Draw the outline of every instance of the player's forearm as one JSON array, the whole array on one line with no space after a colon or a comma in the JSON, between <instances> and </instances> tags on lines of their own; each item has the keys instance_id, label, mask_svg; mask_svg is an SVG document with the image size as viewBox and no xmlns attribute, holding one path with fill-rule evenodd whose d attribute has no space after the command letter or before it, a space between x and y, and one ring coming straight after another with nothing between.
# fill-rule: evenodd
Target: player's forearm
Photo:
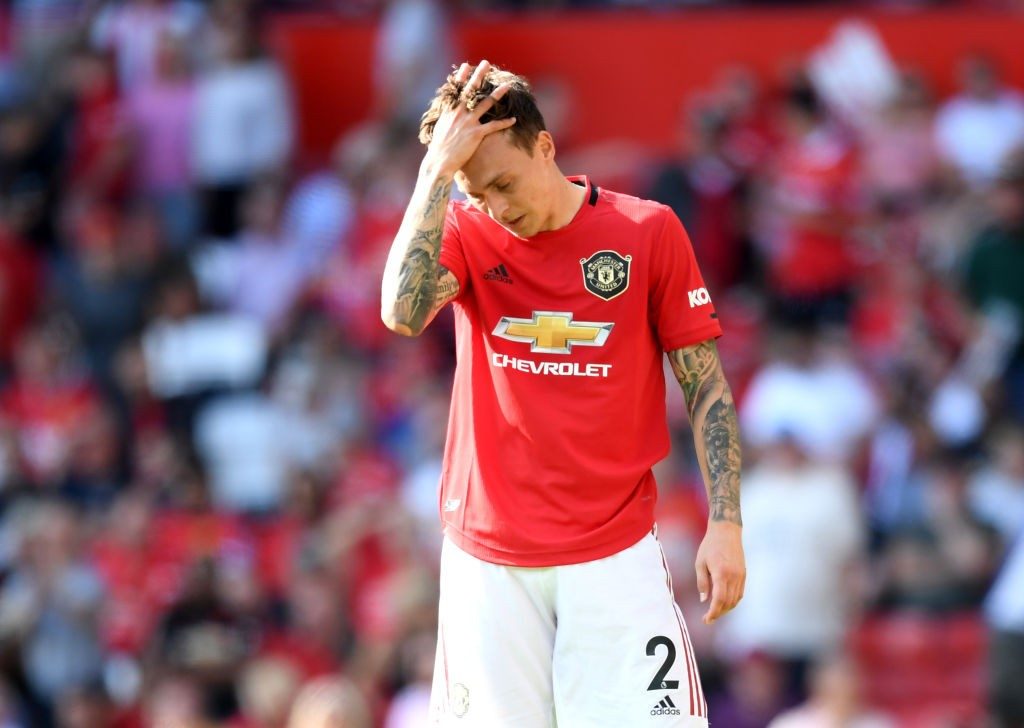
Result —
<instances>
[{"instance_id":1,"label":"player's forearm","mask_svg":"<svg viewBox=\"0 0 1024 728\"><path fill-rule=\"evenodd\" d=\"M685 394L698 459L706 485L709 504L709 520L742 524L740 502L741 451L737 416L731 391L722 371L714 341L707 341L695 346L675 350L669 353L672 368Z\"/></svg>"},{"instance_id":2,"label":"player's forearm","mask_svg":"<svg viewBox=\"0 0 1024 728\"><path fill-rule=\"evenodd\" d=\"M388 256L382 283L381 318L390 330L406 335L418 335L433 316L438 295L438 281L441 270L439 258L446 211L451 191L452 179L450 175L438 172L425 164L420 173L412 198Z\"/></svg>"}]
</instances>

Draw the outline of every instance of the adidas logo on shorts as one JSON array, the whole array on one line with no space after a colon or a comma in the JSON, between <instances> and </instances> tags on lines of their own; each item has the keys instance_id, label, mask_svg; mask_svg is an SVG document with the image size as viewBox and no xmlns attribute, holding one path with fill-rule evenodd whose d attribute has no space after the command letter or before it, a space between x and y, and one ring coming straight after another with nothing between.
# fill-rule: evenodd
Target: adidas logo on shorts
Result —
<instances>
[{"instance_id":1,"label":"adidas logo on shorts","mask_svg":"<svg viewBox=\"0 0 1024 728\"><path fill-rule=\"evenodd\" d=\"M670 696L665 696L650 712L651 716L668 715L680 715L681 711L674 704Z\"/></svg>"}]
</instances>

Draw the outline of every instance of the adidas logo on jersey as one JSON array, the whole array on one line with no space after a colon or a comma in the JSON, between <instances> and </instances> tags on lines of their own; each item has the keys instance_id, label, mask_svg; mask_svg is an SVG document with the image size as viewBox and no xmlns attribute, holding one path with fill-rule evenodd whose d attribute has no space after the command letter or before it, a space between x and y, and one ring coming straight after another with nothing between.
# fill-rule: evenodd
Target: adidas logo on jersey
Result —
<instances>
[{"instance_id":1,"label":"adidas logo on jersey","mask_svg":"<svg viewBox=\"0 0 1024 728\"><path fill-rule=\"evenodd\" d=\"M670 696L665 696L650 712L651 716L668 715L680 715L681 711L674 704Z\"/></svg>"},{"instance_id":2,"label":"adidas logo on jersey","mask_svg":"<svg viewBox=\"0 0 1024 728\"><path fill-rule=\"evenodd\" d=\"M484 280L492 280L512 285L513 281L503 263L499 265L487 271L483 276Z\"/></svg>"}]
</instances>

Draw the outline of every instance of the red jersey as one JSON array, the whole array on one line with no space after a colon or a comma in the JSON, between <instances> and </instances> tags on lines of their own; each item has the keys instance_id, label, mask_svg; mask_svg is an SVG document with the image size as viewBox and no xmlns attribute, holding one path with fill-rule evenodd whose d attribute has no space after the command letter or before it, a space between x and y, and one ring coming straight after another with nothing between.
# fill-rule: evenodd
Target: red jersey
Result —
<instances>
[{"instance_id":1,"label":"red jersey","mask_svg":"<svg viewBox=\"0 0 1024 728\"><path fill-rule=\"evenodd\" d=\"M569 225L525 240L516 237L467 202L450 203L439 261L459 279L460 291L454 302L457 362L441 486L440 511L446 534L462 549L489 562L522 566L548 566L584 562L609 556L638 542L653 527L656 486L650 467L669 452L662 353L719 336L721 329L683 227L668 206L596 188L585 178L570 178L586 187L586 200Z\"/></svg>"}]
</instances>

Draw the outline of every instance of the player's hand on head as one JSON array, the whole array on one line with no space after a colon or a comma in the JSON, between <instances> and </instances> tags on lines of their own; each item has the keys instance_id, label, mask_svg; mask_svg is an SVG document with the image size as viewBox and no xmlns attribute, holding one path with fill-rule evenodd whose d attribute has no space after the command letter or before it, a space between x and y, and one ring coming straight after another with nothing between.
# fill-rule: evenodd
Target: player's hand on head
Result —
<instances>
[{"instance_id":1,"label":"player's hand on head","mask_svg":"<svg viewBox=\"0 0 1024 728\"><path fill-rule=\"evenodd\" d=\"M740 526L734 523L711 521L708 526L707 532L698 550L695 566L697 575L697 585L702 603L711 600L703 621L709 625L735 607L743 597L746 573Z\"/></svg>"},{"instance_id":2,"label":"player's hand on head","mask_svg":"<svg viewBox=\"0 0 1024 728\"><path fill-rule=\"evenodd\" d=\"M426 155L436 168L447 174L453 174L468 162L487 135L509 128L515 124L515 118L502 119L481 123L481 119L511 88L510 84L499 85L488 95L481 97L479 92L491 67L488 61L483 60L474 68L464 62L454 74L455 82L463 86L459 102L454 107L443 110L438 119Z\"/></svg>"}]
</instances>

